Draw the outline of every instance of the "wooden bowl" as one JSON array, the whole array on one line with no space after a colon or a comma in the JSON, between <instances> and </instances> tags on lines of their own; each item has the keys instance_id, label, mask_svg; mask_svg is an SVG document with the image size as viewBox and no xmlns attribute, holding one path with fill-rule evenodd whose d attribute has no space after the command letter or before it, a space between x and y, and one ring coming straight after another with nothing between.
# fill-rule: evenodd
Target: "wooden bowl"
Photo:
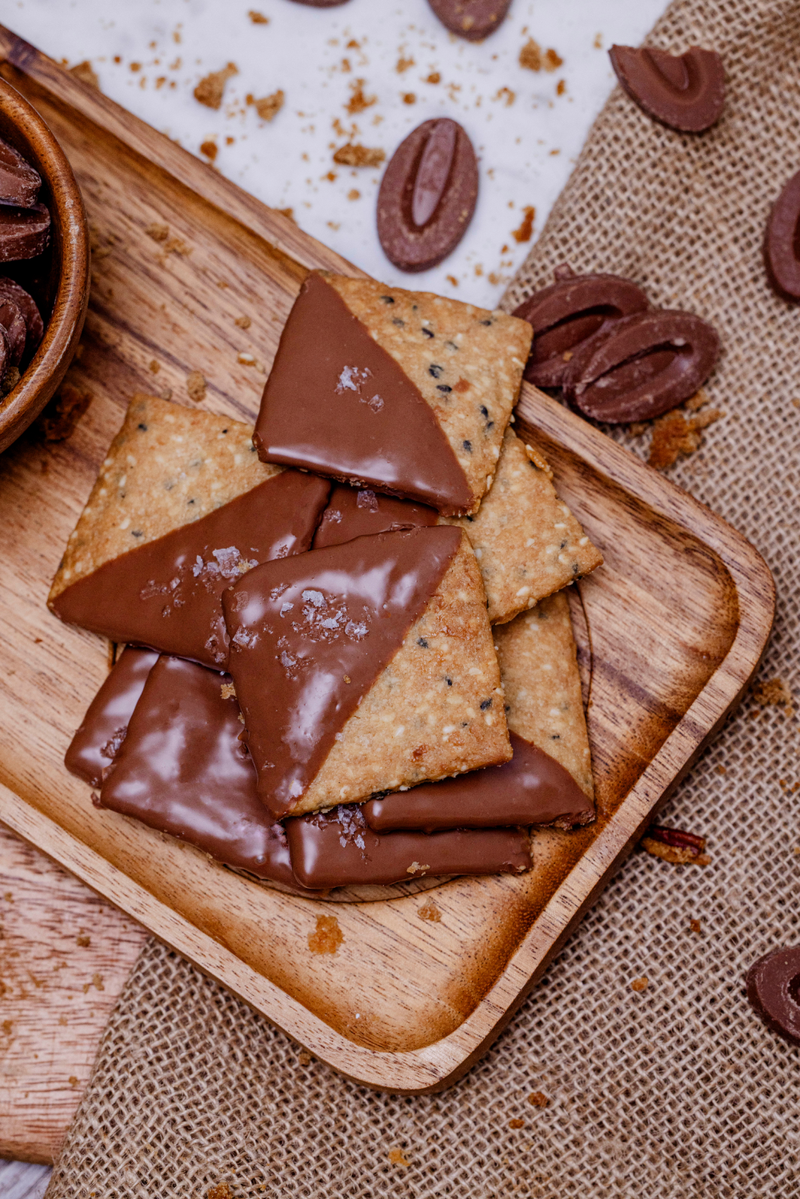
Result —
<instances>
[{"instance_id":1,"label":"wooden bowl","mask_svg":"<svg viewBox=\"0 0 800 1199\"><path fill-rule=\"evenodd\" d=\"M0 137L12 145L37 169L43 181L39 199L49 207L51 218L51 242L41 259L28 260L32 268L41 272L37 288L29 287L40 305L45 325L44 337L18 383L0 403L0 451L6 449L32 422L56 392L72 360L82 332L89 297L90 267L88 227L81 194L68 161L50 129L32 105L6 81L0 78ZM27 286L16 263L2 263L0 271L18 277Z\"/></svg>"}]
</instances>

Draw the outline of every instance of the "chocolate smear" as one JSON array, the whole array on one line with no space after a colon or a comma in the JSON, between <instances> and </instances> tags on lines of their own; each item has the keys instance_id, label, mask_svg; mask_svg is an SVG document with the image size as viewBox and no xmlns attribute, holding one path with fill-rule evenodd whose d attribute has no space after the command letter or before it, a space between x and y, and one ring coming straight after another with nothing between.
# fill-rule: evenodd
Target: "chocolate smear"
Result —
<instances>
[{"instance_id":1,"label":"chocolate smear","mask_svg":"<svg viewBox=\"0 0 800 1199\"><path fill-rule=\"evenodd\" d=\"M259 566L223 594L223 605L231 644L230 667L245 720L247 741L257 770L259 795L277 819L292 811L321 768L337 736L402 643L409 628L425 608L461 543L462 530L446 526L381 534Z\"/></svg>"},{"instance_id":2,"label":"chocolate smear","mask_svg":"<svg viewBox=\"0 0 800 1199\"><path fill-rule=\"evenodd\" d=\"M348 805L286 821L285 827L294 874L302 885L316 890L355 884L391 884L428 876L470 875L496 873L521 873L531 868L531 849L527 833L521 829L492 829L442 832L429 834L414 832L377 833L368 826L358 805Z\"/></svg>"},{"instance_id":3,"label":"chocolate smear","mask_svg":"<svg viewBox=\"0 0 800 1199\"><path fill-rule=\"evenodd\" d=\"M98 569L67 587L53 600L52 609L64 622L77 624L115 640L136 643L222 669L228 660L228 641L220 601L221 593L253 566L273 558L301 554L309 548L321 512L329 494L328 482L296 471L284 471L201 518L101 565Z\"/></svg>"},{"instance_id":4,"label":"chocolate smear","mask_svg":"<svg viewBox=\"0 0 800 1199\"><path fill-rule=\"evenodd\" d=\"M127 727L151 670L159 656L155 651L126 647L109 673L89 707L65 755L66 768L95 788L100 786L103 772L115 757L127 732Z\"/></svg>"},{"instance_id":5,"label":"chocolate smear","mask_svg":"<svg viewBox=\"0 0 800 1199\"><path fill-rule=\"evenodd\" d=\"M622 317L646 310L649 305L644 292L630 280L611 274L575 275L570 269L561 267L556 273L556 281L527 298L512 314L529 322L535 331L530 355L524 373L527 380L540 388L557 388L561 386L569 362L590 337L609 328L612 323Z\"/></svg>"},{"instance_id":6,"label":"chocolate smear","mask_svg":"<svg viewBox=\"0 0 800 1199\"><path fill-rule=\"evenodd\" d=\"M415 527L434 526L439 516L434 508L381 495L369 489L360 490L344 485L336 485L332 490L330 500L324 512L315 536L313 548L317 549L346 542L361 536L395 531Z\"/></svg>"},{"instance_id":7,"label":"chocolate smear","mask_svg":"<svg viewBox=\"0 0 800 1199\"><path fill-rule=\"evenodd\" d=\"M563 378L563 392L566 399L585 416L598 421L620 423L648 420L658 416L693 396L705 381L716 363L720 346L718 335L712 327L695 315L677 310L654 310L622 318L589 339L571 358Z\"/></svg>"},{"instance_id":8,"label":"chocolate smear","mask_svg":"<svg viewBox=\"0 0 800 1199\"><path fill-rule=\"evenodd\" d=\"M261 460L291 465L425 503L451 514L471 509L473 501L466 477L429 405L395 360L373 340L365 326L355 317L337 291L316 271L308 275L284 328L275 361L264 391L253 439Z\"/></svg>"},{"instance_id":9,"label":"chocolate smear","mask_svg":"<svg viewBox=\"0 0 800 1199\"><path fill-rule=\"evenodd\" d=\"M724 69L720 55L714 51L691 46L683 55L673 56L660 49L649 47L637 48L615 45L609 51L611 62L620 84L633 101L650 117L671 128L683 132L704 132L719 119L724 105L725 93Z\"/></svg>"},{"instance_id":10,"label":"chocolate smear","mask_svg":"<svg viewBox=\"0 0 800 1199\"><path fill-rule=\"evenodd\" d=\"M461 240L473 216L478 194L478 167L471 141L463 128L449 118L435 118L420 124L400 145L389 162L380 185L377 218L379 239L386 255L400 269L410 272L426 270L440 262L452 252Z\"/></svg>"},{"instance_id":11,"label":"chocolate smear","mask_svg":"<svg viewBox=\"0 0 800 1199\"><path fill-rule=\"evenodd\" d=\"M427 833L460 828L483 828L514 826L554 826L568 828L591 822L595 816L594 806L567 770L545 752L517 734L509 732L514 757L509 762L431 783L426 783L364 804L366 822L373 831L417 830Z\"/></svg>"}]
</instances>

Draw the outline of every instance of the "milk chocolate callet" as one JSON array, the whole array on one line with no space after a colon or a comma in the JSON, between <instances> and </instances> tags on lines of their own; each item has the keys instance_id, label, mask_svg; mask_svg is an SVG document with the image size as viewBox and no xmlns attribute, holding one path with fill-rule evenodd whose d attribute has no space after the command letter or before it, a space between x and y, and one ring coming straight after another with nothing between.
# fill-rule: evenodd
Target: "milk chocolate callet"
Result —
<instances>
[{"instance_id":1,"label":"milk chocolate callet","mask_svg":"<svg viewBox=\"0 0 800 1199\"><path fill-rule=\"evenodd\" d=\"M17 208L0 205L0 262L15 261L35 257L44 251L50 240L50 215L48 209L42 204L37 204L29 208Z\"/></svg>"},{"instance_id":2,"label":"milk chocolate callet","mask_svg":"<svg viewBox=\"0 0 800 1199\"><path fill-rule=\"evenodd\" d=\"M223 698L221 688L230 678L181 659L162 656L150 673L120 749L103 781L99 805L138 819L153 828L184 840L226 864L293 887L295 883L283 830L272 822L256 795L253 764L239 737L242 727L235 697Z\"/></svg>"},{"instance_id":3,"label":"milk chocolate callet","mask_svg":"<svg viewBox=\"0 0 800 1199\"><path fill-rule=\"evenodd\" d=\"M377 209L378 236L385 254L396 267L409 272L426 270L440 262L455 249L467 230L477 202L479 173L474 149L467 133L457 122L445 117L427 120L408 135L392 156L380 185Z\"/></svg>"},{"instance_id":4,"label":"milk chocolate callet","mask_svg":"<svg viewBox=\"0 0 800 1199\"><path fill-rule=\"evenodd\" d=\"M223 594L223 605L231 644L230 667L245 720L247 741L258 775L259 795L278 819L292 810L322 766L339 732L399 648L407 632L434 593L461 544L461 530L439 527L365 537L297 557L261 565Z\"/></svg>"},{"instance_id":5,"label":"milk chocolate callet","mask_svg":"<svg viewBox=\"0 0 800 1199\"><path fill-rule=\"evenodd\" d=\"M499 27L509 8L510 0L429 0L430 7L445 26L452 32L470 41L479 41L490 35Z\"/></svg>"},{"instance_id":6,"label":"milk chocolate callet","mask_svg":"<svg viewBox=\"0 0 800 1199\"><path fill-rule=\"evenodd\" d=\"M598 421L621 423L653 419L693 396L711 373L720 352L720 339L713 327L694 314L676 310L653 310L621 318L594 335L577 350L567 366L563 379L563 393L568 402L584 415Z\"/></svg>"},{"instance_id":7,"label":"milk chocolate callet","mask_svg":"<svg viewBox=\"0 0 800 1199\"><path fill-rule=\"evenodd\" d=\"M792 303L800 303L800 239L797 234L800 227L800 170L786 183L772 209L767 226L764 247L764 258L769 281L774 291L782 298Z\"/></svg>"},{"instance_id":8,"label":"milk chocolate callet","mask_svg":"<svg viewBox=\"0 0 800 1199\"><path fill-rule=\"evenodd\" d=\"M44 326L40 311L33 297L21 286L16 281L4 276L0 276L0 298L11 301L17 306L23 316L26 326L25 358L30 358L40 343L44 333Z\"/></svg>"},{"instance_id":9,"label":"milk chocolate callet","mask_svg":"<svg viewBox=\"0 0 800 1199\"><path fill-rule=\"evenodd\" d=\"M74 623L115 640L141 644L221 669L228 659L228 642L220 601L221 592L254 565L267 560L301 553L309 548L319 516L330 491L327 481L295 471L282 471L202 518L108 561L58 594L52 602L53 611L65 622Z\"/></svg>"},{"instance_id":10,"label":"milk chocolate callet","mask_svg":"<svg viewBox=\"0 0 800 1199\"><path fill-rule=\"evenodd\" d=\"M427 833L460 828L465 829L536 825L569 828L594 820L594 806L566 769L541 749L512 732L510 738L514 756L510 762L391 794L364 804L365 818L370 828L378 832L401 830L419 830Z\"/></svg>"},{"instance_id":11,"label":"milk chocolate callet","mask_svg":"<svg viewBox=\"0 0 800 1199\"><path fill-rule=\"evenodd\" d=\"M613 45L609 52L612 65L622 87L630 97L648 116L673 129L683 132L702 132L711 127L719 118L723 110L725 94L724 68L718 52L691 46L683 55L674 56L660 49L649 47L637 48Z\"/></svg>"},{"instance_id":12,"label":"milk chocolate callet","mask_svg":"<svg viewBox=\"0 0 800 1199\"><path fill-rule=\"evenodd\" d=\"M287 821L285 825L293 872L300 883L310 889L325 889L354 884L391 884L427 876L471 875L495 873L521 873L532 868L530 842L523 829L498 829L438 832L431 834L412 832L377 833L368 827L359 806L349 805Z\"/></svg>"},{"instance_id":13,"label":"milk chocolate callet","mask_svg":"<svg viewBox=\"0 0 800 1199\"><path fill-rule=\"evenodd\" d=\"M749 969L746 978L746 985L748 1000L767 1026L791 1044L800 1044L800 945L774 951L758 959Z\"/></svg>"},{"instance_id":14,"label":"milk chocolate callet","mask_svg":"<svg viewBox=\"0 0 800 1199\"><path fill-rule=\"evenodd\" d=\"M41 183L41 176L14 147L0 138L0 204L24 208L32 207L36 203Z\"/></svg>"},{"instance_id":15,"label":"milk chocolate callet","mask_svg":"<svg viewBox=\"0 0 800 1199\"><path fill-rule=\"evenodd\" d=\"M110 765L124 740L129 722L151 670L159 656L155 651L126 647L105 680L91 704L65 755L65 764L70 771L94 787L99 787L104 769Z\"/></svg>"},{"instance_id":16,"label":"milk chocolate callet","mask_svg":"<svg viewBox=\"0 0 800 1199\"><path fill-rule=\"evenodd\" d=\"M587 339L619 318L648 308L648 300L640 288L630 280L610 274L575 275L567 266L557 269L554 283L535 292L515 310L514 315L530 323L534 332L532 348L525 370L525 378L538 387L560 388L567 365L576 351Z\"/></svg>"},{"instance_id":17,"label":"milk chocolate callet","mask_svg":"<svg viewBox=\"0 0 800 1199\"><path fill-rule=\"evenodd\" d=\"M345 543L360 536L397 531L408 528L434 526L438 519L438 513L431 507L380 495L369 489L360 490L344 485L336 485L332 490L330 498L314 538L314 549Z\"/></svg>"},{"instance_id":18,"label":"milk chocolate callet","mask_svg":"<svg viewBox=\"0 0 800 1199\"><path fill-rule=\"evenodd\" d=\"M471 510L473 498L465 476L428 403L393 358L372 338L338 293L318 272L309 274L288 319L263 396L253 440L262 461L292 465L433 505L439 510L455 512Z\"/></svg>"}]
</instances>

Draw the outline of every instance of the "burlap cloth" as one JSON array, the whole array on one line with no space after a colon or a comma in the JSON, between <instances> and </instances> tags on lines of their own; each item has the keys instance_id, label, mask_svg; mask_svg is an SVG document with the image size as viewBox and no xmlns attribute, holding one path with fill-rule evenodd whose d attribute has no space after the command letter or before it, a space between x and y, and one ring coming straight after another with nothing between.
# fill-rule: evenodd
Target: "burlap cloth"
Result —
<instances>
[{"instance_id":1,"label":"burlap cloth","mask_svg":"<svg viewBox=\"0 0 800 1199\"><path fill-rule=\"evenodd\" d=\"M658 1197L796 1196L800 1193L798 1103L800 1053L766 1031L745 1002L742 977L752 959L773 947L798 942L800 854L800 740L797 717L784 706L759 707L751 694L671 802L668 820L707 835L713 862L708 868L674 867L640 852L625 865L496 1045L462 1082L440 1096L401 1098L378 1094L344 1081L187 963L153 942L146 948L110 1022L93 1076L47 1193L48 1199L205 1198L210 1188L228 1182L232 1195L356 1199L402 1196ZM760 246L769 207L786 178L800 167L800 7L795 0L677 0L654 29L650 42L676 52L695 42L722 52L729 86L725 113L714 131L685 137L652 123L617 88L598 119L567 187L506 300L511 307L566 258L579 270L615 271L637 280L657 304L686 307L715 323L725 354L708 390L728 416L706 432L702 450L676 465L671 476L746 534L768 560L779 586L778 622L760 679L781 678L800 699L800 557L796 510L800 492L800 311L776 299L766 285ZM544 1110L526 1102L535 1090L550 1097ZM644 974L650 986L636 994L629 984Z\"/></svg>"}]
</instances>

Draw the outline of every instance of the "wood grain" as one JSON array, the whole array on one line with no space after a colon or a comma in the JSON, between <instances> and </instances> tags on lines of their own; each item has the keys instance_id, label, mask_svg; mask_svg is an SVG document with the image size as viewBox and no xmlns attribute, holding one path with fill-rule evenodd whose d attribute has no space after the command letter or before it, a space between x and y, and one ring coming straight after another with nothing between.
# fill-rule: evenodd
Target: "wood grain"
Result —
<instances>
[{"instance_id":1,"label":"wood grain","mask_svg":"<svg viewBox=\"0 0 800 1199\"><path fill-rule=\"evenodd\" d=\"M0 827L0 1114L0 1156L52 1164L88 1080L106 1020L148 933L61 868L6 830Z\"/></svg>"},{"instance_id":2,"label":"wood grain","mask_svg":"<svg viewBox=\"0 0 800 1199\"><path fill-rule=\"evenodd\" d=\"M338 906L277 894L217 866L192 849L90 804L86 788L66 774L61 763L67 743L106 670L106 647L96 636L59 625L43 605L50 579L129 396L136 390L168 390L186 403L186 378L193 369L204 373L209 408L252 420L285 317L309 265L354 269L203 165L2 30L3 71L41 111L65 148L83 191L97 252L82 356L74 377L96 397L71 440L47 451L28 434L5 456L0 474L0 503L6 534L0 629L8 660L0 690L0 819L147 926L339 1070L369 1085L410 1092L437 1089L457 1077L488 1046L652 815L740 695L765 648L775 604L771 577L761 558L734 530L575 415L526 386L518 410L518 432L541 442L553 465L557 486L606 556L606 565L581 586L595 662L589 722L600 814L597 825L574 833L537 835L534 870L527 876L452 880L432 892L442 920L422 921L417 910L432 895ZM314 953L317 919L334 915L344 939L334 954Z\"/></svg>"}]
</instances>

